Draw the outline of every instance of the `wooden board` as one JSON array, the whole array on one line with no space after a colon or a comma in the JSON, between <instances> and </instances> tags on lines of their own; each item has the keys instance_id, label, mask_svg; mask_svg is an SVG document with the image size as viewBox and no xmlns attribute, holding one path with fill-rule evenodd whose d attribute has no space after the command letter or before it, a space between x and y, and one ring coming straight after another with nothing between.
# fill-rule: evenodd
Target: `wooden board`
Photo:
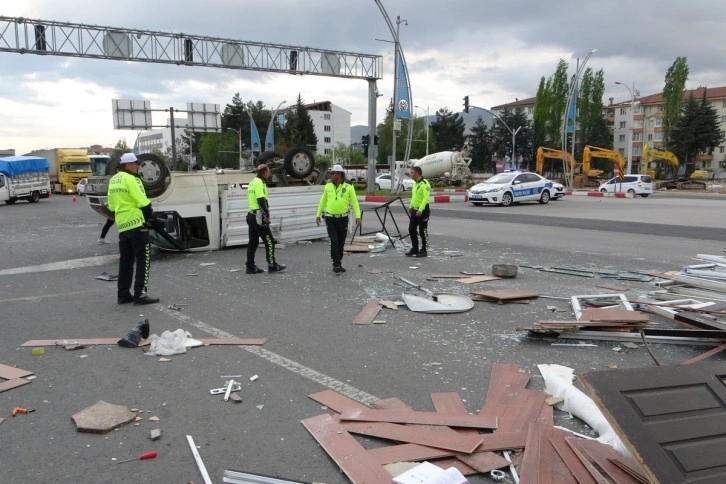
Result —
<instances>
[{"instance_id":1,"label":"wooden board","mask_svg":"<svg viewBox=\"0 0 726 484\"><path fill-rule=\"evenodd\" d=\"M329 414L319 415L300 421L354 484L391 484L391 478L390 474L368 454L364 448Z\"/></svg>"},{"instance_id":2,"label":"wooden board","mask_svg":"<svg viewBox=\"0 0 726 484\"><path fill-rule=\"evenodd\" d=\"M379 313L381 309L381 304L374 300L369 300L366 304L361 310L360 312L352 322L352 324L364 325L368 325L372 323L375 318Z\"/></svg>"},{"instance_id":3,"label":"wooden board","mask_svg":"<svg viewBox=\"0 0 726 484\"><path fill-rule=\"evenodd\" d=\"M29 376L33 374L33 372L19 368L14 367L2 364L0 364L0 378L9 380L17 378L21 378Z\"/></svg>"},{"instance_id":4,"label":"wooden board","mask_svg":"<svg viewBox=\"0 0 726 484\"><path fill-rule=\"evenodd\" d=\"M9 390L31 383L31 381L24 378L15 378L4 381L0 382L0 393Z\"/></svg>"},{"instance_id":5,"label":"wooden board","mask_svg":"<svg viewBox=\"0 0 726 484\"><path fill-rule=\"evenodd\" d=\"M481 297L492 300L498 303L503 303L501 302L521 299L533 299L539 297L539 293L530 292L513 289L498 289L500 290L476 291L471 293L472 295Z\"/></svg>"},{"instance_id":6,"label":"wooden board","mask_svg":"<svg viewBox=\"0 0 726 484\"><path fill-rule=\"evenodd\" d=\"M406 410L351 409L341 413L341 419L359 421L416 424L487 429L497 429L497 418L485 415L452 415L440 414L436 412L425 412Z\"/></svg>"},{"instance_id":7,"label":"wooden board","mask_svg":"<svg viewBox=\"0 0 726 484\"><path fill-rule=\"evenodd\" d=\"M466 284L485 282L502 279L500 277L491 275L483 275L479 276L471 276L463 278L457 279L453 282L455 282Z\"/></svg>"},{"instance_id":8,"label":"wooden board","mask_svg":"<svg viewBox=\"0 0 726 484\"><path fill-rule=\"evenodd\" d=\"M367 253L371 251L371 250L367 245L357 244L345 244L344 247L344 252L355 253Z\"/></svg>"},{"instance_id":9,"label":"wooden board","mask_svg":"<svg viewBox=\"0 0 726 484\"><path fill-rule=\"evenodd\" d=\"M399 442L415 443L422 445L461 452L472 453L483 440L476 436L462 436L454 432L445 432L413 426L379 422L368 422L342 421L341 424L345 430L352 433L382 438Z\"/></svg>"},{"instance_id":10,"label":"wooden board","mask_svg":"<svg viewBox=\"0 0 726 484\"><path fill-rule=\"evenodd\" d=\"M649 322L649 315L638 311L631 311L623 309L597 308L588 308L583 310L580 319L588 321L616 322L633 323L645 323Z\"/></svg>"},{"instance_id":11,"label":"wooden board","mask_svg":"<svg viewBox=\"0 0 726 484\"><path fill-rule=\"evenodd\" d=\"M638 462L644 463L645 473L654 482L670 483L689 482L698 478L698 482L722 482L726 466L726 453L714 451L715 446L723 447L726 424L726 362L702 362L694 365L664 366L652 368L622 369L590 372L579 376L580 381Z\"/></svg>"},{"instance_id":12,"label":"wooden board","mask_svg":"<svg viewBox=\"0 0 726 484\"><path fill-rule=\"evenodd\" d=\"M117 345L119 338L75 339L30 340L22 344L21 347L40 346L64 346L68 344L95 345ZM227 338L223 339L215 338L194 338L208 345L260 345L265 344L267 338Z\"/></svg>"},{"instance_id":13,"label":"wooden board","mask_svg":"<svg viewBox=\"0 0 726 484\"><path fill-rule=\"evenodd\" d=\"M436 458L449 457L457 455L458 451L445 450L423 445L407 443L403 444L380 447L368 450L367 452L378 464L383 465L399 462L408 461L419 461L435 459Z\"/></svg>"}]
</instances>

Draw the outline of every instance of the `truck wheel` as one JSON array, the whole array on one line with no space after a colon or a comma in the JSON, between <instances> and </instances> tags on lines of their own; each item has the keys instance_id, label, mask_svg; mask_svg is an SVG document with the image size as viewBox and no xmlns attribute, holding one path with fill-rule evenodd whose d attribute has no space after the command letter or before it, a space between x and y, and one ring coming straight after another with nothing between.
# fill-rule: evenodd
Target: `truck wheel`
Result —
<instances>
[{"instance_id":1,"label":"truck wheel","mask_svg":"<svg viewBox=\"0 0 726 484\"><path fill-rule=\"evenodd\" d=\"M255 161L253 166L257 167L260 164L270 164L275 161L282 160L282 156L279 152L275 151L268 151L261 153Z\"/></svg>"},{"instance_id":2,"label":"truck wheel","mask_svg":"<svg viewBox=\"0 0 726 484\"><path fill-rule=\"evenodd\" d=\"M165 184L169 174L169 169L161 158L154 154L150 153L145 153L137 156L139 163L139 169L138 174L142 181L146 190L157 190L165 188Z\"/></svg>"},{"instance_id":3,"label":"truck wheel","mask_svg":"<svg viewBox=\"0 0 726 484\"><path fill-rule=\"evenodd\" d=\"M40 199L40 193L37 191L33 191L28 200L31 203L37 203Z\"/></svg>"},{"instance_id":4,"label":"truck wheel","mask_svg":"<svg viewBox=\"0 0 726 484\"><path fill-rule=\"evenodd\" d=\"M284 160L285 168L288 174L294 178L303 179L309 176L314 171L314 158L310 151L303 148L294 148L287 153Z\"/></svg>"}]
</instances>

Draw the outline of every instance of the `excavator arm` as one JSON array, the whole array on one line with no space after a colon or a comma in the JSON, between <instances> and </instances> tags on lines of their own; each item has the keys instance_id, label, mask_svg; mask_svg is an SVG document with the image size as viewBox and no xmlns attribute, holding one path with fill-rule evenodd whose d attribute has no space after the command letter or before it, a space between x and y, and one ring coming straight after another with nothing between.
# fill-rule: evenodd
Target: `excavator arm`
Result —
<instances>
[{"instance_id":1,"label":"excavator arm","mask_svg":"<svg viewBox=\"0 0 726 484\"><path fill-rule=\"evenodd\" d=\"M590 164L591 158L605 158L611 160L619 169L618 175L620 179L624 179L626 164L625 159L617 152L603 148L587 145L583 151L583 172L587 171L589 173L596 170L590 170Z\"/></svg>"},{"instance_id":2,"label":"excavator arm","mask_svg":"<svg viewBox=\"0 0 726 484\"><path fill-rule=\"evenodd\" d=\"M655 170L648 170L650 161L661 160L666 160L675 173L679 166L679 161L675 154L669 151L652 149L647 143L643 148L643 165L642 172L654 178L655 178Z\"/></svg>"},{"instance_id":3,"label":"excavator arm","mask_svg":"<svg viewBox=\"0 0 726 484\"><path fill-rule=\"evenodd\" d=\"M569 152L562 152L564 151L543 147L538 147L536 154L536 159L535 172L541 175L543 174L544 164L545 158L558 159L560 160L565 159L571 170L575 169L577 164L572 156Z\"/></svg>"}]
</instances>

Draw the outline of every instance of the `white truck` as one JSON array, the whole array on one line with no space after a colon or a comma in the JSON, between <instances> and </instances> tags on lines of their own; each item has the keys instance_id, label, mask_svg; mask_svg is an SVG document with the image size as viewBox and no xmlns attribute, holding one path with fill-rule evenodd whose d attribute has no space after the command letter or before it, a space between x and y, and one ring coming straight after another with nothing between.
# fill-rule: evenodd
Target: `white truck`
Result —
<instances>
[{"instance_id":1,"label":"white truck","mask_svg":"<svg viewBox=\"0 0 726 484\"><path fill-rule=\"evenodd\" d=\"M51 190L49 172L49 164L46 158L32 156L13 156L0 158L0 199L7 204L12 204L21 199L35 204L42 198L48 198Z\"/></svg>"},{"instance_id":2,"label":"white truck","mask_svg":"<svg viewBox=\"0 0 726 484\"><path fill-rule=\"evenodd\" d=\"M169 172L163 184L150 192L154 196L149 196L156 220L150 231L153 244L162 249L178 251L207 251L248 244L248 229L245 218L248 212L247 185L255 175L237 170L204 170L192 172ZM323 192L323 185L310 185L272 188L268 189L273 234L279 243L318 239L328 237L325 225L317 226L315 219L317 206ZM88 193L86 198L93 209L105 217L113 218L107 207L106 189L99 184L95 184L93 193Z\"/></svg>"}]
</instances>

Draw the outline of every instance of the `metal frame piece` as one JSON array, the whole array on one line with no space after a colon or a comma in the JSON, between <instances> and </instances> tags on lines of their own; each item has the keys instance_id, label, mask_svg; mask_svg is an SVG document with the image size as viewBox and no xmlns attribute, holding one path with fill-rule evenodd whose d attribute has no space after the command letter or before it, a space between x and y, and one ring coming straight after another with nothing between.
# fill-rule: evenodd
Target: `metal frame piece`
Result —
<instances>
[{"instance_id":1,"label":"metal frame piece","mask_svg":"<svg viewBox=\"0 0 726 484\"><path fill-rule=\"evenodd\" d=\"M626 310L630 311L634 310L632 306L624 294L621 293L617 294L607 294L585 295L576 295L571 297L571 302L575 317L575 319L579 320L582 314L582 308L580 300L595 299L611 299L615 298L620 299L622 305Z\"/></svg>"}]
</instances>

